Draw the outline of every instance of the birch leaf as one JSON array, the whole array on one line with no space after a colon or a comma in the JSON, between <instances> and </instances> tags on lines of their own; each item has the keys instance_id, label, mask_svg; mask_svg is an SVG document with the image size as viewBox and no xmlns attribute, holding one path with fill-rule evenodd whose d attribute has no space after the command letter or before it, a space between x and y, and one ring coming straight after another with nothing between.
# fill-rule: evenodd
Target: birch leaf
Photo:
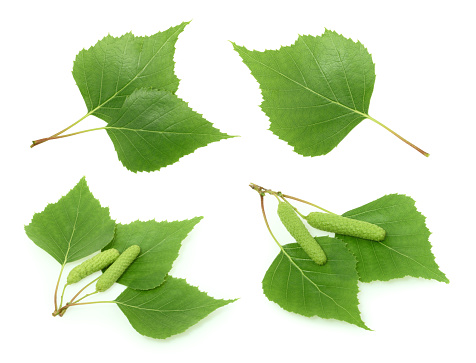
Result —
<instances>
[{"instance_id":1,"label":"birch leaf","mask_svg":"<svg viewBox=\"0 0 476 363\"><path fill-rule=\"evenodd\" d=\"M200 291L195 287L187 284L185 280L168 276L163 284L151 290L136 290L129 288L125 290L117 297L115 301L117 305L126 316L135 330L141 334L150 337L158 339L164 339L173 335L183 332L200 321L212 312L221 307L236 300L227 300L215 299Z\"/></svg>"},{"instance_id":2,"label":"birch leaf","mask_svg":"<svg viewBox=\"0 0 476 363\"><path fill-rule=\"evenodd\" d=\"M368 222L378 225L386 230L386 237L381 243L358 238L336 234L336 237L346 242L348 247L357 258L357 271L362 282L369 282L377 280L386 281L407 276L426 278L448 283L449 281L436 263L429 240L430 232L425 223L425 217L416 209L414 200L408 196L391 193L365 205L347 212L343 216Z\"/></svg>"},{"instance_id":3,"label":"birch leaf","mask_svg":"<svg viewBox=\"0 0 476 363\"><path fill-rule=\"evenodd\" d=\"M179 81L174 72L174 60L175 44L179 35L188 23L184 22L163 32L159 32L151 36L134 36L131 32L119 37L107 36L88 49L78 53L73 66L73 76L87 106L87 112L108 122L117 109L121 108L126 97L132 93L135 89L152 87L158 89L165 90L175 93L178 87Z\"/></svg>"},{"instance_id":4,"label":"birch leaf","mask_svg":"<svg viewBox=\"0 0 476 363\"><path fill-rule=\"evenodd\" d=\"M50 204L41 212L34 215L30 224L25 227L25 232L33 242L62 264L75 261L85 257L101 249L111 241L114 235L115 223L109 216L109 209L101 206L98 200L94 198L87 185L84 176L76 186L56 203Z\"/></svg>"},{"instance_id":5,"label":"birch leaf","mask_svg":"<svg viewBox=\"0 0 476 363\"><path fill-rule=\"evenodd\" d=\"M73 76L80 90L88 110L84 116L64 129L48 137L34 140L31 147L56 139L64 138L93 131L106 130L112 141L122 164L131 171L154 171L176 162L183 156L194 152L197 148L205 146L212 142L231 137L214 128L212 124L188 107L187 103L175 96L179 82L174 72L174 61L175 43L187 23L182 23L163 32L159 32L151 36L139 37L129 33L118 38L107 36L92 47L79 53L76 58L73 68ZM73 132L66 132L91 115L93 115L107 122L107 127L99 127Z\"/></svg>"},{"instance_id":6,"label":"birch leaf","mask_svg":"<svg viewBox=\"0 0 476 363\"><path fill-rule=\"evenodd\" d=\"M359 42L355 42L327 29L322 36L299 36L295 43L290 46L284 46L277 50L254 51L232 44L258 82L262 92L263 100L261 107L270 120L270 129L273 133L293 147L295 152L304 156L314 156L327 154L339 144L353 128L366 118L379 124L424 155L429 155L388 128L368 114L369 106L375 80L375 66L367 49Z\"/></svg>"},{"instance_id":7,"label":"birch leaf","mask_svg":"<svg viewBox=\"0 0 476 363\"><path fill-rule=\"evenodd\" d=\"M297 243L286 244L271 265L266 273L262 283L264 293L269 300L275 302L285 310L309 317L316 316L323 318L341 320L358 326L365 329L369 329L361 319L358 307L358 277L356 269L356 260L352 253L347 249L345 243L336 238L324 237L315 238L324 250L328 258L327 263L321 266L316 264Z\"/></svg>"},{"instance_id":8,"label":"birch leaf","mask_svg":"<svg viewBox=\"0 0 476 363\"><path fill-rule=\"evenodd\" d=\"M136 221L126 225L118 224L113 241L103 249L116 248L121 252L133 245L138 245L141 249L140 253L133 263L120 278L117 282L134 289L146 290L154 288L162 284L166 276L172 267L173 263L178 256L182 241L187 237L187 235L203 217L196 217L189 220L168 222L166 221L159 222L153 221Z\"/></svg>"},{"instance_id":9,"label":"birch leaf","mask_svg":"<svg viewBox=\"0 0 476 363\"><path fill-rule=\"evenodd\" d=\"M151 89L139 89L132 93L105 128L113 143L119 159L126 168L134 172L141 171L153 171L174 163L184 156L193 152L198 148L205 146L210 143L231 137L214 128L212 124L190 108L186 103L170 92Z\"/></svg>"}]
</instances>

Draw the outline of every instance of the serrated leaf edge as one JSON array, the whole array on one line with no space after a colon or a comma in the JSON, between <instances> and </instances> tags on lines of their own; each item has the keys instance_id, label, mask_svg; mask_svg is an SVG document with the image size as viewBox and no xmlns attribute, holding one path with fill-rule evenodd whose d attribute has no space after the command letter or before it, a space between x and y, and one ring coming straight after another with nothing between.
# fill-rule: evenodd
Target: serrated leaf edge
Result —
<instances>
[{"instance_id":1,"label":"serrated leaf edge","mask_svg":"<svg viewBox=\"0 0 476 363\"><path fill-rule=\"evenodd\" d=\"M142 221L138 219L127 224L116 223L114 236L112 240L101 250L103 251L109 248L107 247L114 242L116 234L116 230L118 225L124 226L128 226L135 223L155 222L159 224L165 223L184 222L191 222L198 219L194 224L191 229L186 235L184 239L180 241L180 245L178 255L180 255L180 251L184 241L193 230L198 223L205 217L201 216L197 216L190 219L180 220L169 221L165 220L161 221L157 221L153 219L145 221ZM162 285L166 280L168 274L166 274L163 279L158 285L145 289L136 288L132 288L126 285L124 285L118 281L117 282L122 285L133 290L142 291L146 291L154 289ZM142 250L136 259L139 259L143 253ZM171 269L169 271L172 269L175 263L176 259L172 263ZM124 251L118 251L122 253ZM103 273L104 271L107 269L103 269Z\"/></svg>"},{"instance_id":2,"label":"serrated leaf edge","mask_svg":"<svg viewBox=\"0 0 476 363\"><path fill-rule=\"evenodd\" d=\"M138 36L133 34L132 31L127 32L119 36L114 36L110 35L110 33L97 41L97 42L86 49L86 48L81 49L75 57L75 59L73 62L73 68L74 70L74 65L82 53L90 51L101 43L107 39L114 39L118 40L122 39L127 36L131 35L133 39L146 39L155 36L160 33L165 32L173 27L177 27L176 32L172 36L178 33L177 37L182 33L185 28L192 21L186 21L179 24L157 32L151 35ZM137 75L133 80L129 81L122 89L115 93L115 95L111 97L107 100L102 103L103 105L110 101L118 92L125 88L137 78ZM175 66L176 62L172 58L174 73L175 74ZM102 106L99 106L95 109L88 112L91 114ZM180 82L180 79L175 75L178 81ZM144 68L140 73L144 72ZM79 90L79 87L76 82L75 82L78 87Z\"/></svg>"},{"instance_id":3,"label":"serrated leaf edge","mask_svg":"<svg viewBox=\"0 0 476 363\"><path fill-rule=\"evenodd\" d=\"M162 338L153 338L143 334L136 330L134 326L131 323L128 317L123 313L128 320L133 329L140 334L147 337L154 339L162 339L160 340L166 339L172 336L185 333L188 330L199 323L207 317L218 309L236 301L239 300L238 298L234 299L218 299L207 294L207 292L200 290L197 286L189 284L184 278L177 278L167 274L166 278L169 277L178 280L182 281L190 287L195 288L199 292L212 299L216 302L223 302L223 304L207 314L196 323L186 328L185 330L178 333L169 335ZM127 305L123 303L113 300L113 302L119 307L118 305L124 305L130 308L136 308L142 310L162 311L157 309L151 309L141 308L134 306ZM206 305L194 308L197 309L203 307L211 306L210 305ZM143 291L145 290L140 290L129 288L128 289L139 291ZM122 294L121 292L116 299ZM160 285L156 287L157 289ZM166 281L166 279L163 280Z\"/></svg>"},{"instance_id":4,"label":"serrated leaf edge","mask_svg":"<svg viewBox=\"0 0 476 363\"><path fill-rule=\"evenodd\" d=\"M298 38L290 45L282 46L276 49L266 49L263 51L253 49L249 49L244 46L240 46L231 41L235 51L237 52L244 63L243 58L237 49L238 48L243 48L248 51L264 53L278 51L288 49L296 45L298 41L306 36L316 38L321 37L327 33L335 34L353 42L354 44L359 45L369 54L373 65L375 68L375 63L373 62L372 55L364 45L359 40L355 41L351 38L347 38L343 35L331 30L325 28L325 31L320 35L315 36L308 34L306 35L298 34ZM295 153L304 157L310 157L326 155L335 149L340 143L344 141L345 137L331 149L325 153L316 155L306 154L296 151L297 148L271 130L271 122L270 117L263 106L264 100L263 93L263 89L261 85L254 76L252 70L245 64L249 71L249 73L255 80L258 84L262 98L262 100L259 106L263 113L268 117L269 125L268 130L280 140L284 141L288 146L292 148ZM369 117L369 115L348 107L338 102L329 99L331 102L348 109L355 113L360 115L354 121L362 117L362 119L350 129L348 131L345 136L347 136L356 126ZM309 89L313 93L323 98L328 98L314 91Z\"/></svg>"},{"instance_id":5,"label":"serrated leaf edge","mask_svg":"<svg viewBox=\"0 0 476 363\"><path fill-rule=\"evenodd\" d=\"M363 318L357 319L346 309L339 304L330 296L324 292L311 280L307 276L301 268L296 264L288 253L284 249L285 245L281 248L281 252L285 254L288 259L301 273L308 281L313 284L320 293L328 298L333 301L335 305L345 311L353 320L358 322L361 321L363 325L363 327L357 324L334 318L322 317L316 314L312 315L304 315L285 308L275 302L271 300L265 295L268 299L270 301L274 303L284 310L298 315L309 317L317 317L321 319L341 321L342 322L351 324L363 329L373 331L365 323L362 319ZM355 256L347 247L347 243L346 243L338 238L332 237L328 237L339 240L351 254L355 262L355 267L358 261ZM357 290L356 294L357 304L356 306L360 313L360 311L358 308L360 304L358 297L360 290L358 286L359 276L357 270L355 269L358 278L356 286ZM316 239L323 236L313 237Z\"/></svg>"},{"instance_id":6,"label":"serrated leaf edge","mask_svg":"<svg viewBox=\"0 0 476 363\"><path fill-rule=\"evenodd\" d=\"M46 209L58 204L67 197L68 194L77 186L84 181L85 187L93 197L99 204L100 208L106 211L108 215L111 220L115 224L114 229L114 234L115 236L116 224L116 220L111 218L110 213L109 207L103 207L100 202L91 192L84 175L68 192L60 197L57 201L52 203L48 203L42 211L34 213L28 225L24 225L24 230L28 237L27 227L31 225L37 216L46 211ZM52 256L55 260L64 265L71 262L75 262L77 260L69 261L67 259L67 255L65 256L65 260L62 262L60 262L54 257L44 250L48 255ZM111 240L108 244L113 240Z\"/></svg>"},{"instance_id":7,"label":"serrated leaf edge","mask_svg":"<svg viewBox=\"0 0 476 363\"><path fill-rule=\"evenodd\" d=\"M438 270L445 279L442 281L435 279L420 276L418 277L407 275L400 277L384 279L376 279L369 281L362 281L359 274L359 280L363 283L370 283L376 281L380 281L384 282L393 280L398 279L408 278L408 277L420 279L430 280L435 280L439 282L443 282L447 284L450 282L445 273L442 272L439 265L436 262L435 256L432 251L432 245L429 239L432 233L427 227L426 222L427 217L420 212L416 206L416 201L410 196L405 194L397 193L393 193L391 194L387 194L369 203L374 202L387 196L402 196L408 198L412 202L412 206L414 207L416 212L423 218L423 222L425 227L428 232L428 242L430 246L429 254L433 257L434 262L438 269ZM403 254L384 244L385 240L375 243L380 243L389 249L411 260L424 268L429 271L433 274L436 275L433 271L429 270L428 268L412 258ZM345 217L351 218L354 216L346 216ZM352 209L360 208L360 206ZM379 223L371 222L373 223L377 224ZM359 263L358 259L356 263Z\"/></svg>"},{"instance_id":8,"label":"serrated leaf edge","mask_svg":"<svg viewBox=\"0 0 476 363\"><path fill-rule=\"evenodd\" d=\"M158 168L159 169L138 170L134 170L128 167L119 157L118 153L116 151L116 155L123 166L128 170L134 173L141 172L146 172L148 173L160 170L169 166L173 165L177 163L183 158L189 155L194 154L197 150L207 146L213 143L230 138L239 137L238 135L229 135L216 128L213 123L206 119L203 114L199 113L189 106L189 103L176 95L172 92L151 87L144 87L135 89L130 95L128 95L123 103L126 103L128 98L135 94L136 92L140 92L144 90L151 91L167 92L175 96L179 100L185 104L189 109L199 116L205 121L209 123L213 128L219 132L219 135L205 134L201 135L207 135L217 137L218 139L214 141L211 141L205 145L198 147L191 152L187 154L183 155L176 161L171 164L166 165ZM105 126L104 128L106 131L108 130L121 129L119 128ZM162 132L156 131L159 135ZM108 136L110 137L108 132Z\"/></svg>"}]
</instances>

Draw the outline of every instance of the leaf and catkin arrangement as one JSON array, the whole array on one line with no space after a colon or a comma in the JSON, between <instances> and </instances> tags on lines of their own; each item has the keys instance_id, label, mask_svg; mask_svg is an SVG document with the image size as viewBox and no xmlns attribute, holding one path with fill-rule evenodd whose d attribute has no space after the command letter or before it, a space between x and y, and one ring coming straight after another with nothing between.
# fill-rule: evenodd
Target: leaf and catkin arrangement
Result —
<instances>
[{"instance_id":1,"label":"leaf and catkin arrangement","mask_svg":"<svg viewBox=\"0 0 476 363\"><path fill-rule=\"evenodd\" d=\"M362 121L368 119L379 125L425 156L429 154L407 140L373 117L369 115L369 106L375 80L375 65L367 49L359 42L355 42L333 31L326 30L321 36L300 35L294 44L275 50L255 51L232 43L235 49L260 85L263 98L261 108L270 120L270 131L293 147L295 152L304 156L315 156L327 154L332 150L346 137L348 133Z\"/></svg>"},{"instance_id":2,"label":"leaf and catkin arrangement","mask_svg":"<svg viewBox=\"0 0 476 363\"><path fill-rule=\"evenodd\" d=\"M316 316L327 319L341 320L365 329L370 330L362 320L358 306L358 282L386 281L407 276L425 278L450 283L436 263L429 240L430 233L425 223L425 217L416 209L414 200L408 196L397 194L386 195L374 201L340 215L331 212L317 205L298 198L258 186L252 183L250 187L259 193L264 221L273 239L281 250L267 271L262 281L263 292L268 299L276 303L285 310L309 317ZM278 201L278 215L281 222L296 242L282 245L272 232L265 213L264 199L265 195L273 195ZM289 200L307 204L319 210L303 215ZM333 236L312 237L309 227L336 234Z\"/></svg>"},{"instance_id":3,"label":"leaf and catkin arrangement","mask_svg":"<svg viewBox=\"0 0 476 363\"><path fill-rule=\"evenodd\" d=\"M26 234L36 245L44 250L62 265L53 295L54 307L52 315L61 317L73 307L95 304L114 304L122 311L136 331L148 337L163 339L184 331L217 309L234 301L213 298L181 279L170 276L169 272L178 255L183 241L203 217L195 217L188 220L167 222L145 221L136 221L129 224L116 223L110 217L108 208L102 207L89 190L85 178L82 178L77 185L57 202L49 205L41 212L34 215L31 222L25 228ZM115 300L83 301L91 296L107 291L115 282L127 287ZM70 270L62 289L60 289L66 265L92 255L95 254ZM73 287L81 285L80 281L84 283L70 299L65 300L65 292Z\"/></svg>"},{"instance_id":4,"label":"leaf and catkin arrangement","mask_svg":"<svg viewBox=\"0 0 476 363\"><path fill-rule=\"evenodd\" d=\"M210 143L232 137L218 130L198 113L191 109L188 104L175 95L180 81L174 73L174 60L175 46L179 35L188 23L184 23L153 35L141 37L128 33L120 37L107 36L88 49L84 49L78 53L74 62L72 74L87 107L87 113L73 124L50 136L33 141L31 148L49 141L94 131L105 130L113 143L119 159L124 166L132 172L145 171L150 172L175 163L181 158ZM90 116L94 116L106 122L106 126L70 133L65 133Z\"/></svg>"}]
</instances>

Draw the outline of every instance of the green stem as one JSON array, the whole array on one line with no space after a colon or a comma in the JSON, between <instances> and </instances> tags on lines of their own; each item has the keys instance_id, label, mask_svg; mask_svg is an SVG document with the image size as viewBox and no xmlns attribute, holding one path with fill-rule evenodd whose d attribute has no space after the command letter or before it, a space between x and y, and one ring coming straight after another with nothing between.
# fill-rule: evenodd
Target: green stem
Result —
<instances>
[{"instance_id":1,"label":"green stem","mask_svg":"<svg viewBox=\"0 0 476 363\"><path fill-rule=\"evenodd\" d=\"M77 302L73 303L75 304L84 299L99 292L100 291L94 291L94 292L84 295L83 297L75 301Z\"/></svg>"},{"instance_id":2,"label":"green stem","mask_svg":"<svg viewBox=\"0 0 476 363\"><path fill-rule=\"evenodd\" d=\"M292 206L297 213L303 217L303 215L297 211L297 209L289 203L286 199L286 198L295 200L312 206L323 211L332 214L336 214L334 213L329 211L317 205L298 198L278 192L277 193L270 189L267 189L253 183L248 184L252 189L256 191L263 197L266 193L271 194L277 197L281 197L285 201Z\"/></svg>"},{"instance_id":3,"label":"green stem","mask_svg":"<svg viewBox=\"0 0 476 363\"><path fill-rule=\"evenodd\" d=\"M398 134L394 131L383 124L369 115L365 115L366 117L379 125L391 133L404 142L418 151L423 155L427 157L429 157L430 154L424 151Z\"/></svg>"},{"instance_id":4,"label":"green stem","mask_svg":"<svg viewBox=\"0 0 476 363\"><path fill-rule=\"evenodd\" d=\"M32 145L29 147L33 147L44 142L51 140L63 138L72 136L76 135L93 131L102 130L107 128L105 127L101 127L97 128L89 129L77 132L64 135L60 135L60 134L53 135L47 138L40 139L33 141ZM69 128L65 129L66 130Z\"/></svg>"},{"instance_id":5,"label":"green stem","mask_svg":"<svg viewBox=\"0 0 476 363\"><path fill-rule=\"evenodd\" d=\"M323 211L332 214L336 214L334 213L329 211L317 205L306 201L298 198L283 194L282 195L283 199L286 200L286 198L295 200L312 206Z\"/></svg>"},{"instance_id":6,"label":"green stem","mask_svg":"<svg viewBox=\"0 0 476 363\"><path fill-rule=\"evenodd\" d=\"M64 307L60 307L60 308L58 311L59 315L62 317L64 314L66 310L74 301L84 290L95 282L100 278L98 277L86 285L76 293L73 297ZM92 293L90 294L85 296L79 300L76 301L79 301L92 294L94 293Z\"/></svg>"},{"instance_id":7,"label":"green stem","mask_svg":"<svg viewBox=\"0 0 476 363\"><path fill-rule=\"evenodd\" d=\"M53 135L52 135L53 137L62 134L73 127L79 123L91 114L92 113L88 113L81 118L69 126Z\"/></svg>"},{"instance_id":8,"label":"green stem","mask_svg":"<svg viewBox=\"0 0 476 363\"><path fill-rule=\"evenodd\" d=\"M97 302L92 302L80 303L76 302L71 304L67 304L63 307L56 311L51 315L55 316L58 315L63 316L67 308L71 307L72 306L85 305L101 303L117 303L114 301L95 301ZM96 292L89 294L88 294L81 299L79 300L81 300L95 293L97 293L97 290Z\"/></svg>"},{"instance_id":9,"label":"green stem","mask_svg":"<svg viewBox=\"0 0 476 363\"><path fill-rule=\"evenodd\" d=\"M68 306L73 306L86 305L102 303L116 303L116 301L92 301L94 302L77 303L77 302L70 305Z\"/></svg>"},{"instance_id":10,"label":"green stem","mask_svg":"<svg viewBox=\"0 0 476 363\"><path fill-rule=\"evenodd\" d=\"M302 271L302 270L295 262L283 247L278 241L271 230L265 213L264 204L264 196L260 194L261 202L261 207L264 220L268 230L273 239L278 246L282 252L297 269Z\"/></svg>"},{"instance_id":11,"label":"green stem","mask_svg":"<svg viewBox=\"0 0 476 363\"><path fill-rule=\"evenodd\" d=\"M300 213L298 209L294 206L286 199L282 196L282 198L284 201L285 202L292 207L297 214L302 218L305 219L305 216L301 213Z\"/></svg>"},{"instance_id":12,"label":"green stem","mask_svg":"<svg viewBox=\"0 0 476 363\"><path fill-rule=\"evenodd\" d=\"M267 228L273 239L282 251L285 252L282 246L278 241L271 230L265 213L264 204L264 196L262 195L260 195L261 203L261 208L264 220Z\"/></svg>"},{"instance_id":13,"label":"green stem","mask_svg":"<svg viewBox=\"0 0 476 363\"><path fill-rule=\"evenodd\" d=\"M72 306L87 304L88 303L83 303L79 304L79 300L80 301L86 298L99 292L100 291L94 291L94 292L84 295L83 297L79 299L75 302L74 303L68 302L65 306L61 307L51 315L55 316L58 315L61 317L63 316L68 308Z\"/></svg>"},{"instance_id":14,"label":"green stem","mask_svg":"<svg viewBox=\"0 0 476 363\"><path fill-rule=\"evenodd\" d=\"M93 113L91 112L93 111L89 112L81 118L69 126L62 130L49 137L40 139L33 141L31 145L30 146L31 148L42 143L55 138L59 135L62 134L76 125L82 121L87 117Z\"/></svg>"},{"instance_id":15,"label":"green stem","mask_svg":"<svg viewBox=\"0 0 476 363\"><path fill-rule=\"evenodd\" d=\"M80 293L84 291L84 290L95 282L100 278L100 276L98 277L86 285L80 290L79 289L78 293L69 301L72 302L77 298L75 297L78 297Z\"/></svg>"},{"instance_id":16,"label":"green stem","mask_svg":"<svg viewBox=\"0 0 476 363\"><path fill-rule=\"evenodd\" d=\"M64 286L61 296L60 302L59 306L61 307L63 303L63 299L66 288L68 286L67 282Z\"/></svg>"},{"instance_id":17,"label":"green stem","mask_svg":"<svg viewBox=\"0 0 476 363\"><path fill-rule=\"evenodd\" d=\"M57 301L57 294L61 278L63 270L64 270L65 264L66 263L63 263L61 268L59 276L57 282L54 294L54 302L55 310L56 312L58 308Z\"/></svg>"}]
</instances>

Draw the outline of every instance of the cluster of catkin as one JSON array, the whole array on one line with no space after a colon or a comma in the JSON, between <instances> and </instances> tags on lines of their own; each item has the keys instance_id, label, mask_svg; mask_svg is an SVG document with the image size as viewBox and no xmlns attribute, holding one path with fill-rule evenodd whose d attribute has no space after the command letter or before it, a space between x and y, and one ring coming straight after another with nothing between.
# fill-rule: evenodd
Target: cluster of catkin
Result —
<instances>
[{"instance_id":1,"label":"cluster of catkin","mask_svg":"<svg viewBox=\"0 0 476 363\"><path fill-rule=\"evenodd\" d=\"M106 250L85 261L71 270L67 278L67 285L76 283L88 276L107 267L107 269L99 278L96 283L96 291L103 292L110 288L122 275L138 256L140 252L140 247L137 245L132 245L121 254L114 248Z\"/></svg>"},{"instance_id":2,"label":"cluster of catkin","mask_svg":"<svg viewBox=\"0 0 476 363\"><path fill-rule=\"evenodd\" d=\"M377 225L362 221L353 219L330 213L312 212L303 217L309 225L317 229L338 234L345 235L379 242L384 240L386 233L384 229ZM325 252L316 240L312 236L301 219L297 214L293 206L286 201L279 201L277 213L282 223L291 235L312 260L319 265L323 265L328 261Z\"/></svg>"}]
</instances>

